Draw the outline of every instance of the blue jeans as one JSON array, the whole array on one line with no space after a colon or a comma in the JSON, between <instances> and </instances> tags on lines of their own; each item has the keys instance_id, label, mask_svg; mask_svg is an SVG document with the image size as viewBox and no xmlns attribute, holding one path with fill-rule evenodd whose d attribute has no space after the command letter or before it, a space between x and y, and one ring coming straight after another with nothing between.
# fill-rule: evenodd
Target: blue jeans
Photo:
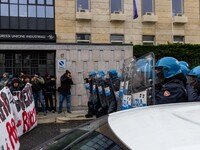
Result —
<instances>
[{"instance_id":1,"label":"blue jeans","mask_svg":"<svg viewBox=\"0 0 200 150\"><path fill-rule=\"evenodd\" d=\"M60 94L59 101L59 112L62 112L63 102L66 97L66 105L67 111L70 111L71 103L71 95L69 94Z\"/></svg>"},{"instance_id":2,"label":"blue jeans","mask_svg":"<svg viewBox=\"0 0 200 150\"><path fill-rule=\"evenodd\" d=\"M45 103L44 99L43 98L42 90L35 92L33 92L33 93L35 104L36 112L38 112L38 100L39 100L42 106L42 111L45 112L46 112Z\"/></svg>"}]
</instances>

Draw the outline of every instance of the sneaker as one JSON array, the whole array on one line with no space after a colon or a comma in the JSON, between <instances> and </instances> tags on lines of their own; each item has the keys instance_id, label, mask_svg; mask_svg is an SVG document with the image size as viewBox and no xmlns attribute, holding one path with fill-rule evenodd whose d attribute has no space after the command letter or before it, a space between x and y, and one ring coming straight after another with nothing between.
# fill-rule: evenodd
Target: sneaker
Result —
<instances>
[{"instance_id":1,"label":"sneaker","mask_svg":"<svg viewBox=\"0 0 200 150\"><path fill-rule=\"evenodd\" d=\"M52 113L55 113L54 109L53 111L52 109Z\"/></svg>"},{"instance_id":2,"label":"sneaker","mask_svg":"<svg viewBox=\"0 0 200 150\"><path fill-rule=\"evenodd\" d=\"M46 112L42 115L46 116L48 114Z\"/></svg>"},{"instance_id":3,"label":"sneaker","mask_svg":"<svg viewBox=\"0 0 200 150\"><path fill-rule=\"evenodd\" d=\"M67 112L69 113L73 113L69 110Z\"/></svg>"}]
</instances>

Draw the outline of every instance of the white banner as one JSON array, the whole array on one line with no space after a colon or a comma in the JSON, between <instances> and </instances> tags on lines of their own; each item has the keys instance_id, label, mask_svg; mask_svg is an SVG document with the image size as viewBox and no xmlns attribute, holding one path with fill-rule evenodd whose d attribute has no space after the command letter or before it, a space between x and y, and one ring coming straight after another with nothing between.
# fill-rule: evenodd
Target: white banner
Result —
<instances>
[{"instance_id":1,"label":"white banner","mask_svg":"<svg viewBox=\"0 0 200 150\"><path fill-rule=\"evenodd\" d=\"M12 102L13 104L13 98L8 87L4 87L0 92L0 128L1 132L0 139L0 149L5 150L15 150L19 149L20 145L18 137L17 130L14 118L13 111L11 105Z\"/></svg>"},{"instance_id":2,"label":"white banner","mask_svg":"<svg viewBox=\"0 0 200 150\"><path fill-rule=\"evenodd\" d=\"M13 97L14 103L11 103L14 115L15 122L17 127L18 136L20 136L34 128L37 124L37 120L35 107L34 100L32 92L31 85L28 83L22 91L17 91L13 92Z\"/></svg>"},{"instance_id":3,"label":"white banner","mask_svg":"<svg viewBox=\"0 0 200 150\"><path fill-rule=\"evenodd\" d=\"M0 149L7 150L18 150L20 146L19 140L18 137L29 131L34 128L37 124L37 120L35 107L34 100L32 93L31 85L30 84L26 84L25 88L21 91L17 91L13 93L13 96L11 93L9 88L8 87L4 87L0 92L0 128L1 132L0 139Z\"/></svg>"}]
</instances>

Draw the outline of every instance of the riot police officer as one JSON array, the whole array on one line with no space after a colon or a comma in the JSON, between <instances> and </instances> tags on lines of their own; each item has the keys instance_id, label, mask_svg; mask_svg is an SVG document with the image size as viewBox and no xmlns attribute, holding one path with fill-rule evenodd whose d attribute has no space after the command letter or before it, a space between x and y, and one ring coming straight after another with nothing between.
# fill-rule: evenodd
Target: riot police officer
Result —
<instances>
[{"instance_id":1,"label":"riot police officer","mask_svg":"<svg viewBox=\"0 0 200 150\"><path fill-rule=\"evenodd\" d=\"M164 57L157 61L155 68L157 77L158 77L159 82L156 87L155 94L155 104L162 104L171 103L186 102L187 100L187 95L186 86L186 79L182 73L180 65L177 59L176 59L172 57Z\"/></svg>"},{"instance_id":2,"label":"riot police officer","mask_svg":"<svg viewBox=\"0 0 200 150\"><path fill-rule=\"evenodd\" d=\"M96 74L96 72L92 71L90 72L89 73L89 78L86 78L84 79L86 84L87 82L89 86L88 88L89 88L88 107L88 112L85 116L86 118L90 118L94 116L92 115L96 115L97 107L96 109L97 99L97 91L95 78Z\"/></svg>"},{"instance_id":3,"label":"riot police officer","mask_svg":"<svg viewBox=\"0 0 200 150\"><path fill-rule=\"evenodd\" d=\"M198 66L194 68L188 73L187 86L186 86L187 88L188 96L188 100L189 102L196 101L200 101L200 66Z\"/></svg>"}]
</instances>

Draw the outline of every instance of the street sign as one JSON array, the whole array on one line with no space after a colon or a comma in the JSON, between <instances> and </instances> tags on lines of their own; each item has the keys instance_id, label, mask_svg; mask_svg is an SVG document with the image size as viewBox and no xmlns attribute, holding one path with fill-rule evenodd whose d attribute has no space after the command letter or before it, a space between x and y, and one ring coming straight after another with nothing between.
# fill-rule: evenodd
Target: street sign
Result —
<instances>
[{"instance_id":1,"label":"street sign","mask_svg":"<svg viewBox=\"0 0 200 150\"><path fill-rule=\"evenodd\" d=\"M66 66L66 60L64 59L58 59L57 61L58 71L62 71L65 70Z\"/></svg>"}]
</instances>

